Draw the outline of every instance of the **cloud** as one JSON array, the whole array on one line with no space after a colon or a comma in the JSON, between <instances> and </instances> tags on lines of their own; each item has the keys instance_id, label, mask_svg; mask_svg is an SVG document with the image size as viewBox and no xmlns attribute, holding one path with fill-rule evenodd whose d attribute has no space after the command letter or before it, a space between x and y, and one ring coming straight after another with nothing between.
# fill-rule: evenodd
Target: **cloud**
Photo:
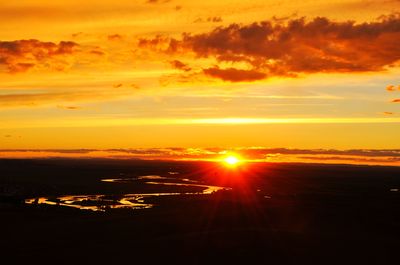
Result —
<instances>
[{"instance_id":1,"label":"cloud","mask_svg":"<svg viewBox=\"0 0 400 265\"><path fill-rule=\"evenodd\" d=\"M388 85L386 88L387 91L391 92L395 92L396 90L400 90L400 85L396 87L397 86L392 85ZM400 99L394 99L390 102L395 103L400 103ZM383 112L386 114L389 112Z\"/></svg>"},{"instance_id":2,"label":"cloud","mask_svg":"<svg viewBox=\"0 0 400 265\"><path fill-rule=\"evenodd\" d=\"M223 21L222 18L223 17L216 16L214 17L209 17L205 19L199 18L197 18L197 19L192 22L194 23L201 23L206 22L219 23Z\"/></svg>"},{"instance_id":3,"label":"cloud","mask_svg":"<svg viewBox=\"0 0 400 265\"><path fill-rule=\"evenodd\" d=\"M81 109L81 107L75 106L71 106L59 105L56 107L60 109L71 110L76 110Z\"/></svg>"},{"instance_id":4,"label":"cloud","mask_svg":"<svg viewBox=\"0 0 400 265\"><path fill-rule=\"evenodd\" d=\"M244 149L246 153L255 155L260 154L295 154L297 155L302 154L311 155L309 154L316 155L338 155L357 156L378 157L389 156L396 157L400 157L400 150L398 149L353 149L347 150L325 149L298 149L276 148L257 148L253 149Z\"/></svg>"},{"instance_id":5,"label":"cloud","mask_svg":"<svg viewBox=\"0 0 400 265\"><path fill-rule=\"evenodd\" d=\"M266 78L266 74L262 72L259 72L255 70L245 70L237 69L233 68L221 69L218 67L211 67L213 68L208 68L203 70L206 75L224 80L225 81L235 82L252 81L264 79Z\"/></svg>"},{"instance_id":6,"label":"cloud","mask_svg":"<svg viewBox=\"0 0 400 265\"><path fill-rule=\"evenodd\" d=\"M341 161L349 163L350 162L358 164L379 164L396 163L400 162L400 158L396 157L378 158L370 158L356 157L336 156L320 156L322 157L314 156L300 156L299 158L303 160L316 161L325 161L323 162L332 161Z\"/></svg>"},{"instance_id":7,"label":"cloud","mask_svg":"<svg viewBox=\"0 0 400 265\"><path fill-rule=\"evenodd\" d=\"M109 41L119 41L123 39L123 36L119 34L110 34L112 35L108 35L107 38Z\"/></svg>"},{"instance_id":8,"label":"cloud","mask_svg":"<svg viewBox=\"0 0 400 265\"><path fill-rule=\"evenodd\" d=\"M179 42L176 40L165 36L159 35L154 36L156 37L150 38L139 38L138 41L138 47L141 48L149 49L153 51L160 52L165 52L170 53L176 52L176 47L175 47Z\"/></svg>"},{"instance_id":9,"label":"cloud","mask_svg":"<svg viewBox=\"0 0 400 265\"><path fill-rule=\"evenodd\" d=\"M295 149L277 148L249 147L247 148L239 148L228 150L221 148L157 148L125 149L44 149L40 150L34 149L20 149L16 150L10 149L0 149L0 157L96 157L119 158L142 159L190 160L202 160L206 159L219 161L223 157L230 153L235 153L248 160L258 161L279 162L292 162L335 163L368 164L390 164L397 165L400 161L400 149L394 149L383 150L371 149L338 150L334 149Z\"/></svg>"},{"instance_id":10,"label":"cloud","mask_svg":"<svg viewBox=\"0 0 400 265\"><path fill-rule=\"evenodd\" d=\"M224 73L240 69L252 73L256 73L257 77L287 76L294 77L301 74L324 73L354 73L383 71L391 67L396 67L400 59L400 48L398 44L400 37L400 15L383 16L378 20L373 22L357 23L352 21L336 22L324 17L318 17L311 20L304 18L291 18L281 21L274 19L246 25L238 24L217 27L211 31L199 34L184 33L180 38L170 38L166 36L157 36L153 38L139 40L139 46L166 53L172 56L180 56L184 54L192 54L193 58L204 58L213 59L212 65L204 67L204 73L214 77L229 81L235 81L231 78L225 78ZM222 69L225 64L230 64L232 68ZM249 78L257 81L260 78ZM239 77L237 81L243 81Z\"/></svg>"},{"instance_id":11,"label":"cloud","mask_svg":"<svg viewBox=\"0 0 400 265\"><path fill-rule=\"evenodd\" d=\"M138 90L142 88L138 85L136 84L132 84L130 85L133 89Z\"/></svg>"},{"instance_id":12,"label":"cloud","mask_svg":"<svg viewBox=\"0 0 400 265\"><path fill-rule=\"evenodd\" d=\"M394 112L383 112L384 115L394 115Z\"/></svg>"},{"instance_id":13,"label":"cloud","mask_svg":"<svg viewBox=\"0 0 400 265\"><path fill-rule=\"evenodd\" d=\"M0 95L0 108L21 107L21 106L32 107L52 104L56 103L60 104L58 108L71 109L76 109L76 107L63 104L69 104L70 102L85 101L96 101L109 100L115 98L127 96L132 95L132 89L118 88L120 89L102 89L84 90L78 91L78 90L58 92L27 93L20 93L6 94Z\"/></svg>"},{"instance_id":14,"label":"cloud","mask_svg":"<svg viewBox=\"0 0 400 265\"><path fill-rule=\"evenodd\" d=\"M152 4L163 3L167 3L171 1L172 0L147 0L147 3Z\"/></svg>"},{"instance_id":15,"label":"cloud","mask_svg":"<svg viewBox=\"0 0 400 265\"><path fill-rule=\"evenodd\" d=\"M393 85L388 85L386 88L387 91L392 92L396 90L396 87Z\"/></svg>"},{"instance_id":16,"label":"cloud","mask_svg":"<svg viewBox=\"0 0 400 265\"><path fill-rule=\"evenodd\" d=\"M207 22L212 22L217 23L222 22L222 18L220 17L219 17L215 16L217 17L209 17L207 18Z\"/></svg>"},{"instance_id":17,"label":"cloud","mask_svg":"<svg viewBox=\"0 0 400 265\"><path fill-rule=\"evenodd\" d=\"M169 62L173 68L185 71L190 71L191 69L188 65L178 60L174 60Z\"/></svg>"},{"instance_id":18,"label":"cloud","mask_svg":"<svg viewBox=\"0 0 400 265\"><path fill-rule=\"evenodd\" d=\"M0 66L3 65L11 73L16 73L25 72L32 68L40 66L43 67L50 67L55 70L62 70L68 67L69 63L66 57L75 53L79 49L79 45L77 43L70 41L62 41L58 43L49 42L45 42L33 39L28 40L0 41Z\"/></svg>"},{"instance_id":19,"label":"cloud","mask_svg":"<svg viewBox=\"0 0 400 265\"><path fill-rule=\"evenodd\" d=\"M94 55L101 56L105 55L105 52L101 51L103 50L96 49L92 49L94 50L90 50L89 53Z\"/></svg>"}]
</instances>

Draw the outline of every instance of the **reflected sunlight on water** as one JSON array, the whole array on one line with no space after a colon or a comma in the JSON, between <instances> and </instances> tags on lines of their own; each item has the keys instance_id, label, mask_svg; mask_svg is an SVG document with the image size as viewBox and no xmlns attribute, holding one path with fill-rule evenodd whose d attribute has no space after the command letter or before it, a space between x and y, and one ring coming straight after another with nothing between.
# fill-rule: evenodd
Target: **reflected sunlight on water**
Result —
<instances>
[{"instance_id":1,"label":"reflected sunlight on water","mask_svg":"<svg viewBox=\"0 0 400 265\"><path fill-rule=\"evenodd\" d=\"M124 194L116 196L108 196L103 194L99 195L70 195L55 197L49 197L31 198L25 200L25 204L42 204L71 207L84 210L101 211L105 211L108 209L117 209L121 208L136 209L145 209L152 208L154 204L145 203L144 200L147 197L162 196L197 195L208 195L221 190L230 190L231 188L199 184L192 184L198 182L190 179L169 178L156 175L149 175L132 178L119 178L101 179L102 182L115 183L125 183L134 182L140 180L154 180L145 182L143 183L147 185L181 186L188 187L198 187L204 189L200 192L171 192L149 193L144 193ZM182 181L185 183L173 182L160 182L157 180L167 180Z\"/></svg>"}]
</instances>

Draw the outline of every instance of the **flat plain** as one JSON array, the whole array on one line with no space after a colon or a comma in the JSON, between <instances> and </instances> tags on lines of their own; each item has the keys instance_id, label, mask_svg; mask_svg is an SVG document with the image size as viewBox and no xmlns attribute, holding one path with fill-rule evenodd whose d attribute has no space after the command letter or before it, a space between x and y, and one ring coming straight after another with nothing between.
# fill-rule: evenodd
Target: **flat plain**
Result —
<instances>
[{"instance_id":1,"label":"flat plain","mask_svg":"<svg viewBox=\"0 0 400 265\"><path fill-rule=\"evenodd\" d=\"M2 159L0 163L0 216L1 234L0 249L2 260L17 264L97 264L262 264L395 264L398 259L398 248L400 241L400 167L273 163L247 163L233 169L214 162L187 162L97 159ZM129 197L125 205L112 209L110 201L118 203L127 194L139 195ZM59 202L63 196L81 196L82 200ZM149 207L129 207L129 203L143 205ZM79 209L81 205L95 207L88 210ZM35 198L45 198L50 204L43 203ZM210 192L204 192L209 187L220 188Z\"/></svg>"}]
</instances>

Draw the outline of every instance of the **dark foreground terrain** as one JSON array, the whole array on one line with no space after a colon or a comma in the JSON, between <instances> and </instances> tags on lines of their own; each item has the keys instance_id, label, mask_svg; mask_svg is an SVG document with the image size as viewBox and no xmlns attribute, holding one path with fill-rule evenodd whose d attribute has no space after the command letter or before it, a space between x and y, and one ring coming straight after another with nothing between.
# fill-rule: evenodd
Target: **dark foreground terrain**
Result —
<instances>
[{"instance_id":1,"label":"dark foreground terrain","mask_svg":"<svg viewBox=\"0 0 400 265\"><path fill-rule=\"evenodd\" d=\"M390 167L297 164L247 164L231 170L219 164L200 162L168 162L101 160L73 160L47 159L41 160L0 160L0 264L400 264L400 168ZM182 195L160 196L144 196L143 201L153 206L146 209L110 209L106 207L99 211L83 210L57 205L35 204L29 205L24 203L26 199L42 197L54 198L65 195L100 194L110 196L118 196L129 193L187 193ZM195 183L219 186L232 189L219 191L212 194L200 194L203 188L180 185L152 185L140 180L140 176L176 177L175 183L187 178ZM109 178L129 178L129 181L108 183L100 180Z\"/></svg>"}]
</instances>

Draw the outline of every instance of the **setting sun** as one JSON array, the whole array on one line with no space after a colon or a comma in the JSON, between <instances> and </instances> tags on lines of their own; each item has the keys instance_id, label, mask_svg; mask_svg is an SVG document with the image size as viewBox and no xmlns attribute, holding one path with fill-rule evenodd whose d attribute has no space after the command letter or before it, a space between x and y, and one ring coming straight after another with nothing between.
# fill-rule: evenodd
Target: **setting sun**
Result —
<instances>
[{"instance_id":1,"label":"setting sun","mask_svg":"<svg viewBox=\"0 0 400 265\"><path fill-rule=\"evenodd\" d=\"M225 157L224 162L230 166L234 166L238 164L240 160L236 157L234 156L230 156L226 158Z\"/></svg>"},{"instance_id":2,"label":"setting sun","mask_svg":"<svg viewBox=\"0 0 400 265\"><path fill-rule=\"evenodd\" d=\"M147 264L253 264L276 263L280 265L303 264L397 264L400 233L400 161L400 0L202 0L0 0L0 173L0 227L8 227L1 231L1 260L12 260L14 264L36 264L58 259L69 265L88 260L93 264L137 262Z\"/></svg>"}]
</instances>

